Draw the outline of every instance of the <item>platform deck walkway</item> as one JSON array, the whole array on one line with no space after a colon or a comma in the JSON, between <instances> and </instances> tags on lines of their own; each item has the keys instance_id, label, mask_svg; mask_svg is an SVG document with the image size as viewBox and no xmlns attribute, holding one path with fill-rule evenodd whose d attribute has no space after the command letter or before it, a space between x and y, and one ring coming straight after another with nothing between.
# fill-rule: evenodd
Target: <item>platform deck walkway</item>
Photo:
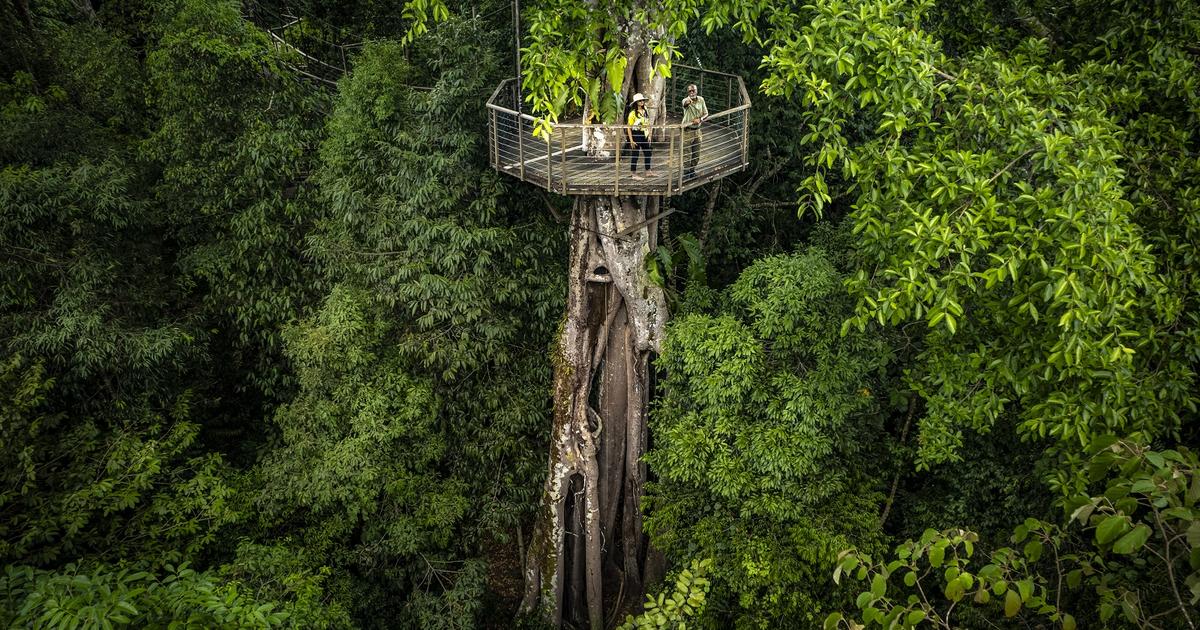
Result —
<instances>
[{"instance_id":1,"label":"platform deck walkway","mask_svg":"<svg viewBox=\"0 0 1200 630\"><path fill-rule=\"evenodd\" d=\"M627 138L628 128L621 125L585 125L579 120L555 123L548 138L534 135L536 118L516 111L515 79L508 79L499 86L488 103L490 163L498 171L563 195L675 195L747 168L749 100L741 79L734 75L677 65L667 91L666 119L650 127L651 167L648 174L643 173L644 159L639 156L636 173L630 169L634 156ZM695 131L683 125L681 99L689 82L713 92L705 97L711 117L701 125L698 156L691 151Z\"/></svg>"}]
</instances>

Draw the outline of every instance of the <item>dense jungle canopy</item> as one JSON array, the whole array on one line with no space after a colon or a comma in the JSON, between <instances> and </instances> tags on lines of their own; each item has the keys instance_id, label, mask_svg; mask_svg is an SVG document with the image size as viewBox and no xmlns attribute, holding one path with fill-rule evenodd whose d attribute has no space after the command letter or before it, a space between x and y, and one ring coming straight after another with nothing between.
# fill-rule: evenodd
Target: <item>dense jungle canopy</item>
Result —
<instances>
[{"instance_id":1,"label":"dense jungle canopy","mask_svg":"<svg viewBox=\"0 0 1200 630\"><path fill-rule=\"evenodd\" d=\"M676 62L739 74L751 90L750 169L661 202L667 211L641 269L672 317L645 368L648 437L638 522L664 572L632 593L608 588L589 614L568 600L562 626L681 628L1196 628L1200 618L1200 3L1183 0L526 0L519 23L527 106L546 126L588 104L620 111L627 23L642 26L660 78ZM556 411L555 362L568 310L571 201L490 169L485 101L515 71L512 2L440 0L0 0L0 625L25 628L542 628L557 619L523 604Z\"/></svg>"}]
</instances>

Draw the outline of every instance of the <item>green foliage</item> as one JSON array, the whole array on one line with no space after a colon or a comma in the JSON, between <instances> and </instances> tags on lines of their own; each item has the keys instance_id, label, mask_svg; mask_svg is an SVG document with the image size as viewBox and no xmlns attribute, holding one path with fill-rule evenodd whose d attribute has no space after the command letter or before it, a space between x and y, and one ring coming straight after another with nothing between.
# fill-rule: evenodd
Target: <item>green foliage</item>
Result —
<instances>
[{"instance_id":1,"label":"green foliage","mask_svg":"<svg viewBox=\"0 0 1200 630\"><path fill-rule=\"evenodd\" d=\"M280 329L313 301L318 279L300 253L312 211L304 180L312 165L321 127L318 114L327 99L288 76L285 53L275 48L266 35L242 18L238 2L169 2L156 24L161 37L146 59L151 101L158 116L158 125L142 147L143 155L157 162L162 170L153 192L158 198L171 200L168 212L181 247L179 262L189 288L199 289L213 332L222 336L223 359L250 372L256 385L270 396L282 396L291 382L279 365Z\"/></svg>"},{"instance_id":2,"label":"green foliage","mask_svg":"<svg viewBox=\"0 0 1200 630\"><path fill-rule=\"evenodd\" d=\"M673 307L677 302L679 295L675 289L676 281L680 279L686 280L688 286L701 285L705 284L705 263L699 242L695 236L689 233L683 233L676 237L670 245L660 245L651 255L646 257L646 265L647 277L652 284L667 289L668 300Z\"/></svg>"},{"instance_id":3,"label":"green foliage","mask_svg":"<svg viewBox=\"0 0 1200 630\"><path fill-rule=\"evenodd\" d=\"M1160 623L1179 625L1196 622L1195 608L1200 599L1200 463L1195 452L1187 448L1152 450L1134 442L1103 436L1089 446L1088 474L1093 482L1104 481L1104 493L1095 496L1079 495L1066 502L1071 518L1093 532L1091 540L1096 552L1076 556L1079 567L1067 575L1068 584L1082 582L1093 589L1099 600L1099 618L1106 623L1119 609L1128 622L1141 626Z\"/></svg>"},{"instance_id":4,"label":"green foliage","mask_svg":"<svg viewBox=\"0 0 1200 630\"><path fill-rule=\"evenodd\" d=\"M3 42L3 56L22 59L20 71L0 77L0 199L6 210L0 214L0 436L0 564L18 564L52 608L66 599L53 595L84 578L62 567L80 557L94 562L152 564L194 557L212 549L219 533L241 517L233 475L221 453L201 447L210 389L204 377L207 335L177 267L178 231L151 188L160 164L149 163L140 146L152 125L144 64L145 41L132 43L126 30L84 18L78 11L90 5L36 4L25 37ZM41 625L57 612L29 600L30 607L13 623ZM60 616L102 614L79 590ZM97 570L94 596L118 588ZM29 585L10 580L10 598Z\"/></svg>"},{"instance_id":5,"label":"green foliage","mask_svg":"<svg viewBox=\"0 0 1200 630\"><path fill-rule=\"evenodd\" d=\"M223 582L210 572L198 573L183 563L178 566L168 565L154 572L119 567L97 566L85 570L70 563L60 572L39 571L29 567L7 567L0 579L0 622L11 627L107 628L118 627L151 628L271 628L284 626L290 614L272 602L261 602L232 582Z\"/></svg>"},{"instance_id":6,"label":"green foliage","mask_svg":"<svg viewBox=\"0 0 1200 630\"><path fill-rule=\"evenodd\" d=\"M430 385L411 378L394 357L378 356L373 351L388 334L388 327L378 315L369 318L362 308L362 296L336 291L315 320L290 335L288 356L299 371L301 394L277 412L282 446L272 451L263 462L262 504L268 516L303 509L322 517L324 536L348 538L362 527L364 543L383 555L410 555L429 547L446 547L452 524L467 510L462 486L453 480L441 480L434 463L444 455L447 447L438 430L437 404Z\"/></svg>"},{"instance_id":7,"label":"green foliage","mask_svg":"<svg viewBox=\"0 0 1200 630\"><path fill-rule=\"evenodd\" d=\"M237 545L236 556L231 562L220 567L216 572L224 582L243 585L244 590L251 590L259 600L277 602L288 615L287 623L295 627L324 629L333 628L348 628L354 625L347 609L331 592L330 583L333 571L329 566L322 566L315 560L313 551L288 541L283 544L264 545L244 540Z\"/></svg>"},{"instance_id":8,"label":"green foliage","mask_svg":"<svg viewBox=\"0 0 1200 630\"><path fill-rule=\"evenodd\" d=\"M673 585L669 588L665 588L656 596L648 594L644 606L644 611L636 617L628 615L624 623L620 626L621 630L630 630L643 628L683 630L688 627L689 620L699 616L703 612L710 585L706 577L711 571L712 561L709 557L702 560L693 560L687 568L681 570L674 576Z\"/></svg>"},{"instance_id":9,"label":"green foliage","mask_svg":"<svg viewBox=\"0 0 1200 630\"><path fill-rule=\"evenodd\" d=\"M890 531L896 538L917 537L928 528L938 529L950 524L977 533L984 540L1002 539L1010 533L1015 516L1047 520L1055 519L1059 510L1041 477L1052 464L1042 460L1043 446L1021 440L1011 423L1001 422L987 435L965 434L962 448L969 461L936 467L927 471L916 471L912 464L918 445L908 444L893 451L899 480L896 501L888 521Z\"/></svg>"},{"instance_id":10,"label":"green foliage","mask_svg":"<svg viewBox=\"0 0 1200 630\"><path fill-rule=\"evenodd\" d=\"M831 613L824 622L825 628L871 626L912 628L924 623L943 628L957 627L959 621L952 615L964 616L954 608L961 602L982 605L1002 606L1004 617L1013 617L1024 608L1036 615L1041 615L1068 628L1074 628L1073 617L1059 612L1044 578L1030 572L1029 567L1041 557L1044 540L1053 542L1054 527L1030 519L1021 529L1027 534L1032 532L1038 535L1019 552L1006 548L997 549L991 554L989 563L979 568L972 564L978 536L966 530L926 531L918 542L910 540L895 549L895 559L889 562L875 561L869 555L847 550L840 555L833 576L835 583L848 575L869 583L869 590L859 593L855 602L861 613L862 624L839 613ZM912 593L906 598L888 596L889 589Z\"/></svg>"},{"instance_id":11,"label":"green foliage","mask_svg":"<svg viewBox=\"0 0 1200 630\"><path fill-rule=\"evenodd\" d=\"M627 47L649 46L654 55L652 71L655 77L671 77L671 62L681 54L674 43L688 31L689 22L700 16L705 4L696 0L684 0L651 4L638 0L609 0L597 3L586 3L573 0L543 0L523 9L527 30L522 39L522 90L537 120L534 134L548 134L557 119L569 110L577 111L586 105L606 123L617 122L624 107L623 85L628 69ZM449 12L443 0L406 0L403 16L413 21L405 39L409 41L427 30L430 23L448 19ZM722 13L722 19L738 19L751 15L749 10L738 8L741 3L713 2L712 10ZM761 11L765 3L755 3L756 10Z\"/></svg>"},{"instance_id":12,"label":"green foliage","mask_svg":"<svg viewBox=\"0 0 1200 630\"><path fill-rule=\"evenodd\" d=\"M869 275L860 273L853 288L865 293L856 323L861 326L869 316L893 324L916 318L928 322L930 347L920 359L926 366L913 383L929 404L930 412L922 422L923 462L954 459L963 426L986 432L1010 403L1016 403L1025 433L1075 444L1087 441L1095 431L1162 431L1176 425L1178 410L1189 403L1186 373L1162 373L1134 356L1147 322L1156 322L1166 294L1153 276L1153 261L1139 240L1129 204L1120 198L1115 128L1102 117L1103 107L1088 103L1064 85L1071 79L1034 74L1037 52L1027 61L1018 56L1013 67L986 56L968 71L1001 86L994 102L986 85L964 92L963 121L973 106L1014 113L997 115L988 132L1011 143L1006 155L953 153L952 116L937 124L930 151L919 156L912 152L895 164L929 164L928 172L875 171L873 176L896 182L895 189L870 193L885 199L860 204L858 228L866 239L864 254L887 261L875 278L882 288L867 290ZM1042 120L1070 110L1077 120L1066 128L1041 129ZM1141 374L1162 384L1153 396L1134 384ZM891 203L912 194L932 204ZM955 335L962 320L978 328ZM1019 173L1035 179L1027 180L1009 170L1029 160ZM1021 99L1001 96L1010 84ZM977 92L988 95L976 106Z\"/></svg>"},{"instance_id":13,"label":"green foliage","mask_svg":"<svg viewBox=\"0 0 1200 630\"><path fill-rule=\"evenodd\" d=\"M402 41L411 44L416 38L429 32L429 23L445 21L450 18L450 10L443 0L407 0L402 11L402 16L411 22L411 26L405 35Z\"/></svg>"},{"instance_id":14,"label":"green foliage","mask_svg":"<svg viewBox=\"0 0 1200 630\"><path fill-rule=\"evenodd\" d=\"M514 492L531 502L511 504L505 499L477 506L488 528L515 526L518 514L531 507L536 487L526 484L541 474L541 462L524 440L544 432L549 372L544 353L561 299L559 271L559 233L539 206L519 202L487 167L481 153L483 112L471 98L492 89L491 62L483 63L493 34L474 21L453 21L438 28L443 37L417 49L430 68L409 66L401 49L393 45L368 46L359 58L355 75L342 85L342 97L330 123L330 138L322 148L321 192L329 207L309 243L328 276L366 301L369 315L390 330L378 350L433 386L445 418L472 418L473 423L444 422L439 427L454 446L452 470L490 487L489 496ZM409 80L423 82L425 73L437 77L432 91L416 90L404 84Z\"/></svg>"},{"instance_id":15,"label":"green foliage","mask_svg":"<svg viewBox=\"0 0 1200 630\"><path fill-rule=\"evenodd\" d=\"M850 305L838 273L821 250L765 259L750 267L728 291L724 315L689 315L672 322L658 365L666 372L661 403L651 416L657 442L646 458L660 479L650 490L647 526L656 545L670 555L704 555L714 558L714 582L734 601L722 603L742 626L767 626L785 619L813 618L829 595L814 579L846 543L876 544L878 498L868 482L873 470L862 466L881 437L876 395L889 354L881 338L857 334L843 338L827 333L846 316Z\"/></svg>"},{"instance_id":16,"label":"green foliage","mask_svg":"<svg viewBox=\"0 0 1200 630\"><path fill-rule=\"evenodd\" d=\"M1186 363L1164 357L1170 323L1182 318L1180 298L1169 291L1137 224L1138 215L1126 196L1120 159L1127 148L1119 111L1142 97L1110 67L1091 60L1072 68L1054 59L1045 41L1027 39L1006 55L987 48L959 57L947 57L931 35L910 26L933 10L929 2L866 2L823 5L772 18L767 92L799 97L807 104L804 142L814 147L803 197L818 211L836 196L850 196L864 264L849 285L860 298L851 326L924 321L930 329L909 382L927 403L920 434L922 465L957 460L963 429L986 431L1009 409L1016 413L1026 436L1048 437L1076 449L1099 432L1118 431L1161 435L1179 425L1181 412L1194 406L1192 370Z\"/></svg>"},{"instance_id":17,"label":"green foliage","mask_svg":"<svg viewBox=\"0 0 1200 630\"><path fill-rule=\"evenodd\" d=\"M12 357L0 367L0 433L9 447L0 452L4 492L0 493L0 507L7 515L0 527L0 558L7 562L49 562L87 552L117 559L135 551L146 554L183 550L193 553L214 540L215 532L238 516L228 500L233 490L226 483L224 465L217 454L186 458L185 452L194 441L198 427L187 419L187 399L178 400L168 416L139 406L111 418L119 423L111 427L101 418L75 417L51 410L46 400L54 390L54 382L46 378L43 365Z\"/></svg>"},{"instance_id":18,"label":"green foliage","mask_svg":"<svg viewBox=\"0 0 1200 630\"><path fill-rule=\"evenodd\" d=\"M208 592L232 607L241 584L289 611L285 622L308 628L395 623L442 627L476 627L488 578L487 545L506 539L532 506L543 458L529 445L543 439L549 371L543 354L558 296L556 231L484 169L477 97L494 88L493 32L479 20L451 20L400 58L389 44L369 47L330 117L328 95L294 79L290 55L242 17L238 2L107 3L94 19L83 6L39 4L32 37L19 40L24 67L0 78L0 197L6 208L0 219L0 326L5 346L0 370L1 560L28 566L48 601L83 568L100 590L147 610L116 571L185 560L211 567L154 611L128 622L136 626L187 622L193 604L218 616L193 616L193 626L252 626L253 617L209 607ZM376 227L363 234L344 194L366 197ZM413 90L404 79L435 88Z\"/></svg>"},{"instance_id":19,"label":"green foliage","mask_svg":"<svg viewBox=\"0 0 1200 630\"><path fill-rule=\"evenodd\" d=\"M0 323L9 351L53 358L54 367L66 370L70 378L61 385L75 390L81 380L122 372L151 380L164 373L176 373L196 354L186 321L154 321L155 301L173 294L164 277L153 269L161 252L149 234L162 225L134 190L138 172L120 154L101 159L82 157L39 167L28 164L6 165L0 172L0 197L7 209L0 221L6 257L12 261L0 273L4 286ZM65 101L56 107L71 108Z\"/></svg>"},{"instance_id":20,"label":"green foliage","mask_svg":"<svg viewBox=\"0 0 1200 630\"><path fill-rule=\"evenodd\" d=\"M492 86L492 64L480 63L493 36L479 22L453 19L437 28L445 39L421 39L413 55L394 43L369 44L358 55L354 74L342 80L315 177L321 209L306 244L330 290L312 314L287 329L285 353L297 373L299 392L274 415L279 437L257 471L264 530L286 531L311 552L309 567L330 566L330 591L361 623L456 628L477 626L487 578L486 542L503 541L532 507L544 459L530 444L544 440L549 372L544 355L558 283L542 277L543 260L553 250L543 219L529 220L523 204L505 202L506 190L480 157L482 112L474 99ZM432 82L429 91L412 86Z\"/></svg>"},{"instance_id":21,"label":"green foliage","mask_svg":"<svg viewBox=\"0 0 1200 630\"><path fill-rule=\"evenodd\" d=\"M223 220L273 185L246 176L254 167L230 158L231 139L255 145L239 132L260 115L246 106L272 103L273 78L261 72L271 50L262 34L247 28L235 3L168 2L118 7L109 2L99 20L85 19L77 7L41 6L26 67L0 86L0 109L5 137L0 193L7 210L0 221L3 258L0 325L4 342L4 461L7 477L0 505L5 511L0 558L52 568L81 555L96 560L194 558L240 517L241 504L232 472L207 429L222 396L279 367L262 349L296 308L293 302L245 324L242 350L253 347L256 366L208 362L228 349L209 345L224 324L212 311L242 308L220 277L198 271L195 255L229 246ZM291 237L270 242L270 254L257 261L253 246L221 250L225 265L251 269L238 280L269 283L273 276L303 293L305 283L284 273L278 259L296 260ZM278 98L278 111L302 109L294 91L291 99ZM262 274L262 261L271 261L280 274ZM268 290L277 297L289 294L278 283ZM262 166L259 179L270 179L271 166Z\"/></svg>"},{"instance_id":22,"label":"green foliage","mask_svg":"<svg viewBox=\"0 0 1200 630\"><path fill-rule=\"evenodd\" d=\"M1109 432L1171 443L1195 406L1194 260L1194 156L1195 91L1184 92L1185 76L1195 75L1195 61L1181 55L1198 20L1194 5L1170 2L1148 7L1127 1L1051 8L1035 3L975 3L975 7L941 8L927 2L848 2L811 6L771 16L764 33L768 44L766 91L805 101L803 142L809 146L811 175L802 187L802 201L819 211L846 198L859 240L857 271L849 285L859 303L843 334L871 322L900 327L913 342L908 384L921 398L918 467L963 460L964 431L986 432L998 423L1016 423L1019 435L1053 447L1051 486L1067 497L1087 490L1085 443ZM1154 529L1115 519L1105 541L1131 553ZM950 57L932 33L913 25L930 22L954 40ZM1094 575L1118 582L1132 578L1109 562ZM1024 26L1015 27L1003 17L1016 14ZM908 332L920 321L925 333ZM1171 605L1151 608L1168 615Z\"/></svg>"},{"instance_id":23,"label":"green foliage","mask_svg":"<svg viewBox=\"0 0 1200 630\"><path fill-rule=\"evenodd\" d=\"M501 182L479 159L483 110L467 97L481 93L489 84L488 66L477 63L483 52L476 47L439 45L428 54L436 56L437 87L427 93L404 85L417 71L409 68L401 47L383 43L363 50L355 74L343 86L343 97L330 122L330 137L322 149L321 190L329 206L309 244L330 275L372 291L374 299L411 323L397 340L403 351L447 380L478 369L486 360L501 363L516 359L510 342L527 323L524 309L531 306L536 323L551 319L546 283L538 278L542 256L549 253L543 232L530 239L511 227L518 218L503 215ZM483 37L473 25L458 25L463 32L456 38Z\"/></svg>"},{"instance_id":24,"label":"green foliage","mask_svg":"<svg viewBox=\"0 0 1200 630\"><path fill-rule=\"evenodd\" d=\"M1187 449L1156 451L1106 435L1089 445L1089 474L1094 481L1107 481L1103 495L1074 497L1066 504L1071 513L1063 528L1031 518L1014 528L1010 541L1021 548L1001 547L990 552L984 565L972 564L979 537L969 530L926 531L918 541L909 540L895 549L894 559L875 561L870 555L851 550L842 551L832 577L836 583L845 575L870 583L870 590L860 593L856 600L863 624L915 626L924 621L938 627L952 628L951 614L963 616L954 606L969 601L987 610L990 617L1043 616L1067 629L1076 627L1076 616L1109 624L1119 610L1126 621L1139 627L1183 627L1190 624L1200 595L1200 477L1196 455ZM855 620L834 612L826 620L826 627L857 625Z\"/></svg>"}]
</instances>

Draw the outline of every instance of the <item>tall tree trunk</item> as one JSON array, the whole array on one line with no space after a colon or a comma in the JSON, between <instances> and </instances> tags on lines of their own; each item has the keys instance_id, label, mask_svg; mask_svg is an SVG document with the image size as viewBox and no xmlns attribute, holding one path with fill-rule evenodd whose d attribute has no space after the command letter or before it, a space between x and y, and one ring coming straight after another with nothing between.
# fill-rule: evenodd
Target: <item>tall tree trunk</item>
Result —
<instances>
[{"instance_id":1,"label":"tall tree trunk","mask_svg":"<svg viewBox=\"0 0 1200 630\"><path fill-rule=\"evenodd\" d=\"M654 248L653 223L624 238L614 235L658 212L657 199L634 200L609 197L578 197L572 210L567 311L555 355L554 422L547 482L530 547L523 610L539 610L555 627L567 620L596 629L603 628L606 614L641 604L648 550L641 523L641 498L646 472L642 457L645 452L650 353L658 349L668 312L661 288L650 285L645 273L645 255ZM615 589L606 603L605 588Z\"/></svg>"}]
</instances>

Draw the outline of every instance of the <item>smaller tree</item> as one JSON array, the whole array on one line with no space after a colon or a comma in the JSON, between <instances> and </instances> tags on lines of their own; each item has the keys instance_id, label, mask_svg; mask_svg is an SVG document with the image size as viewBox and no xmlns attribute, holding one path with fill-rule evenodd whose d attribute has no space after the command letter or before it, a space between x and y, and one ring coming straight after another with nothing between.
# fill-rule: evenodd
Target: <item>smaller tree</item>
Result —
<instances>
[{"instance_id":1,"label":"smaller tree","mask_svg":"<svg viewBox=\"0 0 1200 630\"><path fill-rule=\"evenodd\" d=\"M768 258L753 264L728 291L714 299L706 290L690 290L683 303L696 302L700 292L719 305L713 314L692 313L671 323L659 364L666 374L661 402L650 420L657 442L646 458L659 477L648 492L652 509L646 524L654 543L672 558L712 557L716 603L706 615L721 624L777 625L785 620L816 622L833 595L818 577L840 549L852 542L868 546L879 540L879 506L883 503L881 473L862 463L879 460L871 449L884 445L879 397L889 353L882 337L856 331L845 337L831 334L853 307L839 273L824 250L812 249L802 253Z\"/></svg>"}]
</instances>

